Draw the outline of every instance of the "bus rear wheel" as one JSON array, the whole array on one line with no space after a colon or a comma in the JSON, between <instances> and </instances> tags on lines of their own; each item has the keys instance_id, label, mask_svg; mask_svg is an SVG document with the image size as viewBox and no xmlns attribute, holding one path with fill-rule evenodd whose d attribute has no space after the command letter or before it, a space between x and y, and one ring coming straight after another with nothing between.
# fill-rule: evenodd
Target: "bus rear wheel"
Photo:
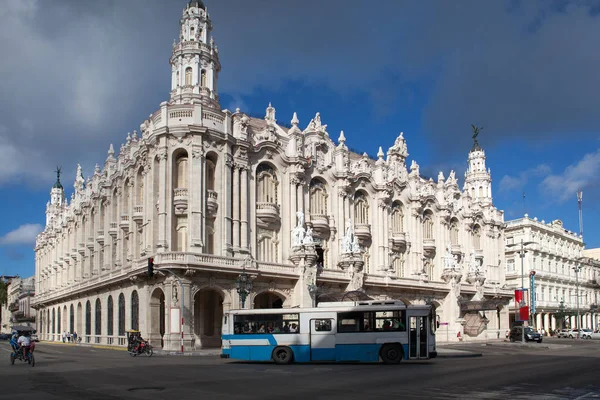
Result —
<instances>
[{"instance_id":1,"label":"bus rear wheel","mask_svg":"<svg viewBox=\"0 0 600 400\"><path fill-rule=\"evenodd\" d=\"M402 347L398 344L387 344L382 347L380 351L380 355L382 359L384 364L399 364L403 357L403 351Z\"/></svg>"},{"instance_id":2,"label":"bus rear wheel","mask_svg":"<svg viewBox=\"0 0 600 400\"><path fill-rule=\"evenodd\" d=\"M293 354L292 350L288 347L277 347L273 350L272 357L273 361L277 364L288 364L292 362L293 358Z\"/></svg>"}]
</instances>

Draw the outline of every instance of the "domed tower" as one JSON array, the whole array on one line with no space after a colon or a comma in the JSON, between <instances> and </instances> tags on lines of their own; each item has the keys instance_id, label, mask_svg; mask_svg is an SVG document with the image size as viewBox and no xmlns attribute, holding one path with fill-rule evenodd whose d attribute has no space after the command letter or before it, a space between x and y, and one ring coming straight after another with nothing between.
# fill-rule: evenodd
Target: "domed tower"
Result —
<instances>
[{"instance_id":1,"label":"domed tower","mask_svg":"<svg viewBox=\"0 0 600 400\"><path fill-rule=\"evenodd\" d=\"M57 179L51 190L50 194L51 198L49 203L47 204L46 213L46 225L50 225L52 220L57 217L61 210L65 204L66 199L63 186L60 181L61 169L58 167L56 171L57 175Z\"/></svg>"},{"instance_id":2,"label":"domed tower","mask_svg":"<svg viewBox=\"0 0 600 400\"><path fill-rule=\"evenodd\" d=\"M180 29L179 42L174 41L172 54L170 61L172 68L172 80L170 100L170 104L191 104L196 99L207 107L220 108L217 88L218 74L221 68L218 56L218 50L211 35L212 25L206 8L201 0L191 0L183 11L183 15L180 21Z\"/></svg>"},{"instance_id":3,"label":"domed tower","mask_svg":"<svg viewBox=\"0 0 600 400\"><path fill-rule=\"evenodd\" d=\"M481 128L473 126L474 136L473 134L474 143L469 153L468 160L468 168L465 174L465 181L463 190L469 193L475 202L479 202L483 205L492 204L492 199L491 172L488 168L486 171L485 153L478 143L477 138Z\"/></svg>"}]
</instances>

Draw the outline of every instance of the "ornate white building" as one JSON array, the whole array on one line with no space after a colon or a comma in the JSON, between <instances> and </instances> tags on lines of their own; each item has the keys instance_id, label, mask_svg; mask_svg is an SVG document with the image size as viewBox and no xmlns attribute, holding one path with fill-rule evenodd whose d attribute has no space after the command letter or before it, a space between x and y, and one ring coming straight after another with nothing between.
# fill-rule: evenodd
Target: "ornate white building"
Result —
<instances>
[{"instance_id":1,"label":"ornate white building","mask_svg":"<svg viewBox=\"0 0 600 400\"><path fill-rule=\"evenodd\" d=\"M235 281L244 270L254 283L244 306L261 308L307 306L324 299L358 296L376 299L400 299L407 303L431 302L438 308L440 340L456 339L458 333L476 338L495 337L509 326L507 305L513 293L499 288L504 284L503 213L492 205L490 172L485 168L485 154L476 141L470 153L464 188L461 192L453 170L446 179L440 171L436 181L421 176L416 162L406 169L407 147L402 133L385 154L380 146L376 160L349 151L343 131L334 143L318 112L303 129L295 112L288 127L277 123L275 108L269 104L263 119L252 118L240 111L221 110L218 95L219 52L211 35L211 22L202 1L191 1L183 12L179 42L173 43L171 95L121 146L117 157L111 144L106 161L86 181L79 167L72 197L68 202L59 177L51 192L51 200L47 207L47 225L36 241L37 306L41 314L39 330L44 338L57 340L62 329L78 333L86 342L123 345L125 329L139 329L156 344L162 341L166 348L180 348L179 309L184 309L184 346L219 346L222 311L241 306ZM155 276L147 277L148 258L154 260Z\"/></svg>"},{"instance_id":2,"label":"ornate white building","mask_svg":"<svg viewBox=\"0 0 600 400\"><path fill-rule=\"evenodd\" d=\"M532 321L535 327L547 330L567 327L576 328L577 298L579 293L580 327L597 329L598 323L598 312L597 307L600 291L600 262L584 255L584 240L576 233L566 230L560 220L550 222L540 221L536 218L529 218L527 213L524 218L508 221L505 229L506 247L506 279L508 287L515 289L520 288L523 276L524 286L531 292L530 271L535 271L534 282L535 310L531 310L533 316ZM515 320L515 303L511 303L511 326ZM523 270L521 266L521 240L524 244Z\"/></svg>"}]
</instances>

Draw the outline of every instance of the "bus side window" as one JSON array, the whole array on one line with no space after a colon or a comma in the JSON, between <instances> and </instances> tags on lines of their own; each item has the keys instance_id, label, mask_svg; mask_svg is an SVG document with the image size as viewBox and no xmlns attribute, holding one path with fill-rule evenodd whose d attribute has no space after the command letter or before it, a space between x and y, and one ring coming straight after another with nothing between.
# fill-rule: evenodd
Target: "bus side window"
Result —
<instances>
[{"instance_id":1,"label":"bus side window","mask_svg":"<svg viewBox=\"0 0 600 400\"><path fill-rule=\"evenodd\" d=\"M319 319L314 321L315 323L315 331L330 331L332 330L332 326L331 321L330 319Z\"/></svg>"}]
</instances>

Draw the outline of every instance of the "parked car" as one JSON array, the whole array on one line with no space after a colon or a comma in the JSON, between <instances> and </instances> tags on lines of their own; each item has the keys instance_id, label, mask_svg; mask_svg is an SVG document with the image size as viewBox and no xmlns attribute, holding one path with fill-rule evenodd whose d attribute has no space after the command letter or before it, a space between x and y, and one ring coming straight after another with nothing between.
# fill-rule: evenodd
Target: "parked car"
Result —
<instances>
[{"instance_id":1,"label":"parked car","mask_svg":"<svg viewBox=\"0 0 600 400\"><path fill-rule=\"evenodd\" d=\"M593 331L590 329L583 329L581 333L581 338L587 339L591 339L600 340L600 331Z\"/></svg>"},{"instance_id":2,"label":"parked car","mask_svg":"<svg viewBox=\"0 0 600 400\"><path fill-rule=\"evenodd\" d=\"M533 341L540 343L542 342L542 338L541 334L530 327L525 327L524 336L526 342ZM521 341L523 336L522 330L523 326L514 326L511 330L509 336L509 340L512 342Z\"/></svg>"},{"instance_id":3,"label":"parked car","mask_svg":"<svg viewBox=\"0 0 600 400\"><path fill-rule=\"evenodd\" d=\"M559 338L568 338L569 336L570 330L568 329L561 329L557 334L556 336Z\"/></svg>"}]
</instances>

